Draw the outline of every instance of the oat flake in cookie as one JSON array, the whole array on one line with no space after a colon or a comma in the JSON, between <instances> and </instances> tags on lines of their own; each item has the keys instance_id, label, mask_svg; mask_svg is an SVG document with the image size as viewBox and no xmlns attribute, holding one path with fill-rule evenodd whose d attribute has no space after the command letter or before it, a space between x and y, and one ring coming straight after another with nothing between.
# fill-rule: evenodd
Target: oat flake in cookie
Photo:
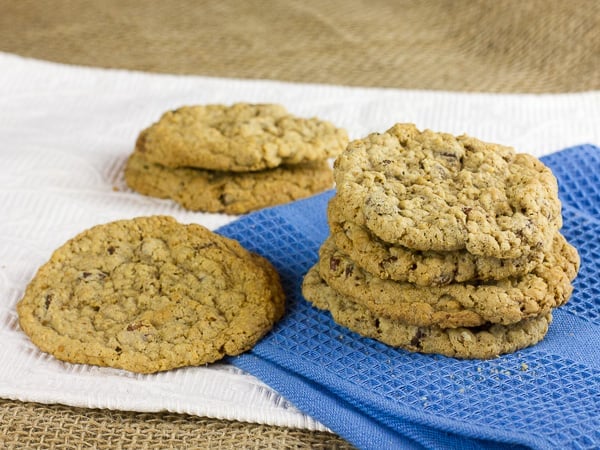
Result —
<instances>
[{"instance_id":1,"label":"oat flake in cookie","mask_svg":"<svg viewBox=\"0 0 600 450\"><path fill-rule=\"evenodd\" d=\"M337 127L326 121L315 118L302 118L291 115L281 105L237 103L233 105L208 105L186 106L164 113L160 119L139 135L145 140L143 147L144 155L147 160L169 167L183 167L187 166L213 170L244 172L273 168L283 164L294 164L336 157L346 146L348 139L346 131Z\"/></svg>"},{"instance_id":2,"label":"oat flake in cookie","mask_svg":"<svg viewBox=\"0 0 600 450\"><path fill-rule=\"evenodd\" d=\"M114 367L142 373L149 373L191 365L200 365L248 350L271 328L284 312L284 296L277 272L267 260L246 250L236 241L220 236L197 224L184 225L167 216L151 216L113 222L96 226L79 234L54 252L50 260L39 269L17 306L21 328L39 348L64 361Z\"/></svg>"},{"instance_id":3,"label":"oat flake in cookie","mask_svg":"<svg viewBox=\"0 0 600 450\"><path fill-rule=\"evenodd\" d=\"M488 143L464 135L459 137L427 130L421 132L413 124L397 124L384 133L374 133L363 139L352 141L335 162L334 175L343 215L346 219L366 227L384 241L416 250L451 251L465 249L472 254L503 258L516 258L550 247L555 231L562 226L561 207L557 194L557 181L549 169L534 156L516 153L512 148Z\"/></svg>"}]
</instances>

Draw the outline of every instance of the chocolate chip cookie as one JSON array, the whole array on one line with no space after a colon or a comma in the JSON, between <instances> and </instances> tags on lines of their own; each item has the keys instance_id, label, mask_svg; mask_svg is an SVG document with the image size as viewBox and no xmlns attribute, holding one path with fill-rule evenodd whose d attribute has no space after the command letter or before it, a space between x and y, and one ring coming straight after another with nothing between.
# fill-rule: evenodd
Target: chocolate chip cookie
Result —
<instances>
[{"instance_id":1,"label":"chocolate chip cookie","mask_svg":"<svg viewBox=\"0 0 600 450\"><path fill-rule=\"evenodd\" d=\"M320 275L329 286L347 298L366 307L375 314L417 326L438 326L443 328L480 326L486 323L512 324L530 318L544 315L567 301L572 293L572 282L580 265L577 252L560 234L556 232L553 249L544 255L544 260L530 273L517 277L487 282L465 283L454 283L443 286L420 286L410 283L382 279L358 267L352 259L336 248L331 238L327 239L320 249L318 266Z\"/></svg>"},{"instance_id":2,"label":"chocolate chip cookie","mask_svg":"<svg viewBox=\"0 0 600 450\"><path fill-rule=\"evenodd\" d=\"M271 328L284 312L284 296L277 272L267 260L244 249L238 242L221 236L197 224L182 224L167 216L151 216L118 221L96 226L81 233L56 250L31 281L17 307L21 328L40 349L64 361L114 367L142 373L161 371L189 365L200 365L216 361L227 355L236 355L249 349Z\"/></svg>"},{"instance_id":3,"label":"chocolate chip cookie","mask_svg":"<svg viewBox=\"0 0 600 450\"><path fill-rule=\"evenodd\" d=\"M365 226L374 234L384 241L420 251L453 251L465 249L471 254L501 258L518 258L551 247L554 234L562 226L561 207L557 194L557 182L551 171L534 156L517 153L510 147L487 143L465 135L457 137L428 130L420 131L412 124L397 124L382 134L374 133L362 139L352 141L335 162L334 175L343 215L350 221Z\"/></svg>"},{"instance_id":4,"label":"chocolate chip cookie","mask_svg":"<svg viewBox=\"0 0 600 450\"><path fill-rule=\"evenodd\" d=\"M415 352L440 354L452 357L468 359L475 358L482 359L493 358L505 353L509 353L535 344L543 339L546 334L552 318L551 313L544 314L509 325L484 323L476 327L442 328L434 326L424 327L407 324L401 321L374 313L369 309L329 287L320 277L318 267L314 266L309 271L304 279L302 290L303 294L315 307L329 311L337 323L363 336L372 338L394 347L399 347Z\"/></svg>"},{"instance_id":5,"label":"chocolate chip cookie","mask_svg":"<svg viewBox=\"0 0 600 450\"><path fill-rule=\"evenodd\" d=\"M346 131L318 118L300 118L289 114L283 106L272 104L258 104L238 103L233 105L206 105L186 106L164 113L160 119L139 135L144 142L138 146L147 160L168 167L194 167L211 170L247 172L272 168L285 164L294 164L336 157L346 146L348 139Z\"/></svg>"},{"instance_id":6,"label":"chocolate chip cookie","mask_svg":"<svg viewBox=\"0 0 600 450\"><path fill-rule=\"evenodd\" d=\"M496 280L523 275L529 272L543 260L544 252L540 250L519 258L505 259L474 255L464 249L453 251L422 251L412 250L398 244L390 244L377 237L365 227L345 219L338 204L339 198L335 196L329 201L328 214L331 237L336 246L345 253L361 268L380 278L413 283L422 286L441 286L454 283Z\"/></svg>"},{"instance_id":7,"label":"chocolate chip cookie","mask_svg":"<svg viewBox=\"0 0 600 450\"><path fill-rule=\"evenodd\" d=\"M146 160L142 152L136 151L129 157L125 171L125 179L130 188L142 194L160 198L170 198L189 210L231 214L242 214L265 207L281 204L309 196L333 187L333 173L327 161L318 161L286 166L254 172L227 172L206 170L188 167L178 168L170 168Z\"/></svg>"}]
</instances>

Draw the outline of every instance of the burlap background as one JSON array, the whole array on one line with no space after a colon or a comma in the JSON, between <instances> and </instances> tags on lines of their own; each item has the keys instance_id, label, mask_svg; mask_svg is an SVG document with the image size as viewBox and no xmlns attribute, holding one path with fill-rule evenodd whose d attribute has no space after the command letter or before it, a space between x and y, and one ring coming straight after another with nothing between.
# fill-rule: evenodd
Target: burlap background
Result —
<instances>
[{"instance_id":1,"label":"burlap background","mask_svg":"<svg viewBox=\"0 0 600 450\"><path fill-rule=\"evenodd\" d=\"M0 0L0 50L38 58L83 65L114 67L160 72L271 79L369 86L381 86L405 88L508 92L559 92L598 89L600 85L600 3L596 0L442 0L432 1L382 0L284 0L218 1L170 0L104 0L100 1L56 0L49 2L33 0Z\"/></svg>"},{"instance_id":2,"label":"burlap background","mask_svg":"<svg viewBox=\"0 0 600 450\"><path fill-rule=\"evenodd\" d=\"M412 1L400 0L270 1L118 0L87 1L77 0L0 0L0 51L71 64L172 73L418 89L501 92L570 92L600 89L600 2L596 0L460 0ZM333 434L170 414L149 414L86 409L0 400L0 448L204 448L287 449L352 448Z\"/></svg>"}]
</instances>

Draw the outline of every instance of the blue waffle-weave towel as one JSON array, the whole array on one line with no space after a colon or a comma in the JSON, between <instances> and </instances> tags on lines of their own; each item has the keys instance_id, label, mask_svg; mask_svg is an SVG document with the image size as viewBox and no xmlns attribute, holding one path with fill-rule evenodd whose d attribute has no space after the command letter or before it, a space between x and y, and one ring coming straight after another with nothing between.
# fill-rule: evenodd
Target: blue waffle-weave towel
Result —
<instances>
[{"instance_id":1,"label":"blue waffle-weave towel","mask_svg":"<svg viewBox=\"0 0 600 450\"><path fill-rule=\"evenodd\" d=\"M249 249L267 257L280 272L288 300L286 315L266 337L250 352L229 361L260 378L297 406L358 447L366 449L404 448L504 448L508 446L550 449L567 448L587 449L600 448L600 148L583 144L542 158L558 178L564 218L563 234L579 251L582 262L571 301L554 312L554 320L546 337L540 344L493 360L461 360L435 355L424 355L393 348L358 335L334 323L329 314L314 308L301 296L301 285L304 274L317 260L319 247L329 233L326 217L326 205L333 191L304 200L250 214L220 229L220 233L237 239Z\"/></svg>"}]
</instances>

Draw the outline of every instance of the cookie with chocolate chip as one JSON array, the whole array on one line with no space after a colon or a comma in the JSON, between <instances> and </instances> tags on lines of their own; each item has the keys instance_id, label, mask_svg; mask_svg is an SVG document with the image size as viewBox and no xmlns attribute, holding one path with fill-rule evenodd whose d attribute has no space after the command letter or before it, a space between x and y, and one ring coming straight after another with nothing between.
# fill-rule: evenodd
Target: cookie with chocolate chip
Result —
<instances>
[{"instance_id":1,"label":"cookie with chocolate chip","mask_svg":"<svg viewBox=\"0 0 600 450\"><path fill-rule=\"evenodd\" d=\"M466 359L483 359L492 358L536 344L544 338L552 319L551 312L508 325L494 324L486 322L474 327L443 328L436 326L425 327L407 324L405 322L375 313L363 305L333 289L320 277L318 267L314 266L308 272L303 281L302 290L304 297L317 308L329 311L335 322L363 336L375 339L391 346L403 348L412 352L431 353Z\"/></svg>"},{"instance_id":2,"label":"cookie with chocolate chip","mask_svg":"<svg viewBox=\"0 0 600 450\"><path fill-rule=\"evenodd\" d=\"M335 161L334 175L343 215L346 219L364 226L383 241L418 251L450 251L465 250L472 254L504 259L521 257L550 248L555 233L562 225L561 208L556 179L547 167L535 157L525 154L517 153L510 147L487 143L465 135L457 137L428 130L420 131L412 124L397 124L383 133L374 133L350 143L347 148Z\"/></svg>"},{"instance_id":3,"label":"cookie with chocolate chip","mask_svg":"<svg viewBox=\"0 0 600 450\"><path fill-rule=\"evenodd\" d=\"M319 252L319 274L330 287L346 297L364 306L375 314L417 326L438 326L443 328L480 326L486 323L496 323L508 325L530 318L544 315L567 301L572 293L571 281L575 278L579 265L578 252L557 232L552 250L545 253L543 261L531 272L521 276L486 282L454 283L442 286L419 286L411 283L382 279L362 269L351 259L337 248L330 237L325 241Z\"/></svg>"},{"instance_id":4,"label":"cookie with chocolate chip","mask_svg":"<svg viewBox=\"0 0 600 450\"><path fill-rule=\"evenodd\" d=\"M150 373L185 366L206 364L248 350L271 328L284 312L284 295L277 272L267 260L244 249L237 241L223 237L197 224L182 224L167 216L150 216L118 221L96 226L80 233L55 251L48 262L40 267L17 306L20 326L36 346L63 361L113 367L141 373Z\"/></svg>"},{"instance_id":5,"label":"cookie with chocolate chip","mask_svg":"<svg viewBox=\"0 0 600 450\"><path fill-rule=\"evenodd\" d=\"M333 176L331 168L327 161L318 161L274 168L255 172L221 172L188 167L182 168L170 168L146 160L141 152L135 151L128 159L125 170L125 178L129 187L142 194L159 198L170 198L188 210L232 214L242 214L258 209L285 203L309 196L333 187Z\"/></svg>"},{"instance_id":6,"label":"cookie with chocolate chip","mask_svg":"<svg viewBox=\"0 0 600 450\"><path fill-rule=\"evenodd\" d=\"M544 258L544 251L536 251L527 256L506 259L474 255L464 249L452 251L422 251L412 250L398 244L391 244L378 238L363 225L359 225L346 219L341 212L338 196L334 196L329 202L328 217L332 240L337 248L344 252L361 268L380 278L413 283L422 286L442 286L454 283L499 280L510 277L521 276L531 272Z\"/></svg>"},{"instance_id":7,"label":"cookie with chocolate chip","mask_svg":"<svg viewBox=\"0 0 600 450\"><path fill-rule=\"evenodd\" d=\"M348 139L346 131L318 118L302 118L291 115L282 105L238 103L228 106L219 104L186 106L165 113L139 136L144 142L139 146L146 160L168 167L193 167L212 170L243 172L262 170L277 167L283 164L296 164L336 157L346 146Z\"/></svg>"}]
</instances>

